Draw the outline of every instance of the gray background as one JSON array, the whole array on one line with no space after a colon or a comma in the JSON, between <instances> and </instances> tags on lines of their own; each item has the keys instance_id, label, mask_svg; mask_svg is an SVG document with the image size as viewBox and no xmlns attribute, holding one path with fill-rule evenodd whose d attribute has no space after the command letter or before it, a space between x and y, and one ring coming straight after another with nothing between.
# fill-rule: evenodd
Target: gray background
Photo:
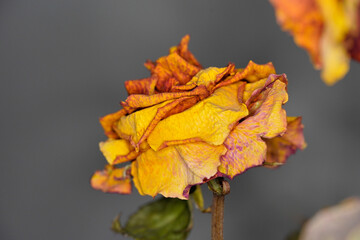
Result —
<instances>
[{"instance_id":1,"label":"gray background","mask_svg":"<svg viewBox=\"0 0 360 240\"><path fill-rule=\"evenodd\" d=\"M360 116L359 111L360 65L353 62L346 78L330 89L319 79L319 72L314 70L305 51L297 47L289 35L281 31L275 21L273 9L267 1L230 1L198 0L194 1L79 0L0 0L0 107L1 111L0 212L0 239L124 239L108 230L111 220L119 212L123 212L123 220L141 204L150 201L151 197L140 197L136 190L129 196L107 194L91 189L89 179L94 171L103 168L105 160L98 149L98 142L106 139L98 122L99 117L117 110L119 101L126 98L123 81L150 76L142 63L147 59L154 60L161 56L166 55L170 46L177 45L183 35L191 34L190 49L204 66L224 66L229 62L234 62L237 67L244 67L250 59L258 63L273 62L278 73L287 73L289 80L289 101L286 106L289 115L303 115L308 148L292 157L286 165L276 170L257 168L237 177L231 182L232 192L226 199L225 220L225 239L282 239L319 208L333 204L351 195L360 195L359 182ZM196 213L194 228L189 239L210 239L210 215ZM206 190L206 203L210 204L210 196Z\"/></svg>"}]
</instances>

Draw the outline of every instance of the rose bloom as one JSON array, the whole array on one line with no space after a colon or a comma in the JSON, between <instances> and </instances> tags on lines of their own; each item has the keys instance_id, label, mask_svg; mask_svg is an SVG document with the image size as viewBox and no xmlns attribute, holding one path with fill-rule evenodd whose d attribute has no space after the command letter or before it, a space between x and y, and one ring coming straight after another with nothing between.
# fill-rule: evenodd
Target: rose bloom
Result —
<instances>
[{"instance_id":1,"label":"rose bloom","mask_svg":"<svg viewBox=\"0 0 360 240\"><path fill-rule=\"evenodd\" d=\"M332 85L345 76L349 69L350 59L360 61L360 0L270 0L275 9L277 20L283 30L288 31L292 34L296 43L307 50L315 67L322 70L321 76L327 85Z\"/></svg>"},{"instance_id":2,"label":"rose bloom","mask_svg":"<svg viewBox=\"0 0 360 240\"><path fill-rule=\"evenodd\" d=\"M189 36L185 36L179 45L171 48L168 56L161 57L155 62L148 61L144 64L151 72L150 78L126 81L125 86L130 96L121 104L123 109L99 119L109 140L100 143L100 148L108 163L105 169L94 174L91 180L92 187L107 192L127 194L131 192L131 178L140 194L154 196L158 194L168 197L187 199L192 186L204 183L216 177L225 177L232 178L252 167L264 165L272 167L283 164L288 156L305 147L301 117L287 117L282 105L288 101L286 74L277 75L272 64L258 65L251 61L244 69L238 69L232 64L222 68L211 67L204 70L188 49ZM114 166L126 163L125 167Z\"/></svg>"}]
</instances>

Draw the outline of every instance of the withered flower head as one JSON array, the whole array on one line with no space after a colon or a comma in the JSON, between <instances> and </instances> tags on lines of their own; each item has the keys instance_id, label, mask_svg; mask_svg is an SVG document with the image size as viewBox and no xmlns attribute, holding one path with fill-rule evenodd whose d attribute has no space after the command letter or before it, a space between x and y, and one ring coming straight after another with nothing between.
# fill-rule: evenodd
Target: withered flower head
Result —
<instances>
[{"instance_id":1,"label":"withered flower head","mask_svg":"<svg viewBox=\"0 0 360 240\"><path fill-rule=\"evenodd\" d=\"M188 198L191 186L201 184L220 176L232 178L252 167L265 165L270 167L280 165L286 161L287 157L299 148L303 149L305 144L302 132L303 128L300 117L287 117L282 105L288 101L286 74L277 75L272 64L258 65L251 61L244 69L236 69L233 63L223 68L211 67L204 70L188 49L189 36L185 36L179 45L171 48L168 56L161 57L155 62L148 61L145 65L151 72L150 78L128 81L124 84L130 96L121 104L123 108L119 111L101 118L100 121L109 139L100 143L100 148L109 164L104 171L99 171L94 174L91 183L94 188L107 192L130 193L131 189L130 179L132 178L140 194L154 196L160 193L166 197ZM115 168L114 165L129 163L125 168Z\"/></svg>"},{"instance_id":2,"label":"withered flower head","mask_svg":"<svg viewBox=\"0 0 360 240\"><path fill-rule=\"evenodd\" d=\"M296 43L307 50L315 67L322 70L321 76L328 85L332 85L345 76L349 69L350 58L360 61L360 0L270 0L275 9L277 19L283 30L288 31L292 34Z\"/></svg>"}]
</instances>

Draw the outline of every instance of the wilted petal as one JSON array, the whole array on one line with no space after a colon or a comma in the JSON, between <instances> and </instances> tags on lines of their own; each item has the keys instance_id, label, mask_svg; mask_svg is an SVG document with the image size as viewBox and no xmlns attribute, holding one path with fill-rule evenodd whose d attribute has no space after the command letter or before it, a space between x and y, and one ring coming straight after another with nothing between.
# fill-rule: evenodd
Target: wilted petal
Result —
<instances>
[{"instance_id":1,"label":"wilted petal","mask_svg":"<svg viewBox=\"0 0 360 240\"><path fill-rule=\"evenodd\" d=\"M123 109L111 114L109 114L101 118L100 119L100 123L102 126L107 137L112 138L119 138L118 134L115 132L113 128L116 122L123 116L127 113L125 109Z\"/></svg>"},{"instance_id":2,"label":"wilted petal","mask_svg":"<svg viewBox=\"0 0 360 240\"><path fill-rule=\"evenodd\" d=\"M275 69L272 63L270 62L266 64L260 65L257 64L252 61L249 61L249 62L245 69L240 69L236 74L231 77L224 79L224 81L220 81L215 87L214 89L218 89L219 88L239 81L244 79L250 82L255 82L259 80L267 77L271 74L275 74Z\"/></svg>"},{"instance_id":3,"label":"wilted petal","mask_svg":"<svg viewBox=\"0 0 360 240\"><path fill-rule=\"evenodd\" d=\"M288 97L285 89L286 84L278 80L274 82L271 88L267 89L263 95L265 99L262 103L261 107L255 112L253 116L246 118L243 122L239 123L226 139L224 144L228 150L225 155L221 157L221 164L219 168L219 172L226 176L231 178L243 172L248 168L261 165L264 162L266 154L266 145L262 138L271 138L284 133L286 129L286 112L282 109L282 105L286 102Z\"/></svg>"},{"instance_id":4,"label":"wilted petal","mask_svg":"<svg viewBox=\"0 0 360 240\"><path fill-rule=\"evenodd\" d=\"M360 63L360 30L359 33L357 37L353 38L353 44L350 50L351 57L355 60L359 61ZM360 26L360 9L359 12L359 21L358 26ZM359 5L360 7L360 4Z\"/></svg>"},{"instance_id":5,"label":"wilted petal","mask_svg":"<svg viewBox=\"0 0 360 240\"><path fill-rule=\"evenodd\" d=\"M199 86L191 91L181 92L170 92L160 93L148 96L149 95L138 94L134 94L129 96L126 100L126 101L121 103L124 108L127 107L134 108L143 108L151 106L170 100L184 97L195 96L201 95L206 96L208 95L208 92L204 86Z\"/></svg>"},{"instance_id":6,"label":"wilted petal","mask_svg":"<svg viewBox=\"0 0 360 240\"><path fill-rule=\"evenodd\" d=\"M278 23L284 31L289 31L293 36L296 44L306 49L310 55L313 62L315 66L319 68L322 63L320 55L320 41L323 29L323 17L321 12L315 0L270 0L274 7Z\"/></svg>"},{"instance_id":7,"label":"wilted petal","mask_svg":"<svg viewBox=\"0 0 360 240\"><path fill-rule=\"evenodd\" d=\"M299 240L356 240L360 239L360 198L356 197L352 197L344 200L340 203L334 206L327 206L319 211L309 220L305 224L303 228L300 233Z\"/></svg>"},{"instance_id":8,"label":"wilted petal","mask_svg":"<svg viewBox=\"0 0 360 240\"><path fill-rule=\"evenodd\" d=\"M237 93L240 83L236 83L216 90L211 96L198 103L186 111L170 116L164 120L160 121L148 138L148 142L152 149L157 150L164 144L169 141L199 138L206 142L215 145L221 145L231 130L234 123L235 123L248 114L247 108L244 104L240 104L237 99Z\"/></svg>"},{"instance_id":9,"label":"wilted petal","mask_svg":"<svg viewBox=\"0 0 360 240\"><path fill-rule=\"evenodd\" d=\"M277 80L279 80L286 84L286 87L288 83L287 78L285 74L278 75L274 74L270 74L267 78L264 78L252 83L247 83L244 90L243 97L242 101L248 106L255 103L256 102L260 99L264 99L261 95L262 92L268 88L271 84Z\"/></svg>"},{"instance_id":10,"label":"wilted petal","mask_svg":"<svg viewBox=\"0 0 360 240\"><path fill-rule=\"evenodd\" d=\"M152 77L141 79L135 80L131 80L125 81L125 87L129 95L134 94L141 94L150 95L154 93L156 84L157 82L157 78L156 76L152 76Z\"/></svg>"},{"instance_id":11,"label":"wilted petal","mask_svg":"<svg viewBox=\"0 0 360 240\"><path fill-rule=\"evenodd\" d=\"M189 35L185 35L182 39L179 45L174 47L170 48L170 53L176 52L183 58L188 62L193 65L198 66L196 67L202 68L201 64L200 64L194 56L188 49L188 42L189 44L190 37Z\"/></svg>"},{"instance_id":12,"label":"wilted petal","mask_svg":"<svg viewBox=\"0 0 360 240\"><path fill-rule=\"evenodd\" d=\"M112 193L129 194L131 193L131 185L129 171L129 167L121 168L115 168L114 166L108 165L107 165L105 169L106 170L96 171L94 174L91 179L91 186L95 189L100 190L104 192Z\"/></svg>"},{"instance_id":13,"label":"wilted petal","mask_svg":"<svg viewBox=\"0 0 360 240\"><path fill-rule=\"evenodd\" d=\"M347 46L343 43L347 37L353 23L351 18L349 19L347 10L344 1L332 0L317 0L319 7L324 19L324 30L321 42L321 56L323 63L322 77L327 84L332 85L342 78L349 71L350 57L347 51ZM351 0L345 2L351 2Z\"/></svg>"},{"instance_id":14,"label":"wilted petal","mask_svg":"<svg viewBox=\"0 0 360 240\"><path fill-rule=\"evenodd\" d=\"M123 138L130 141L130 144L135 147L135 144L139 142L140 139L146 130L149 125L156 115L159 108L161 108L172 101L167 101L162 103L161 103L154 106L139 110L131 114L126 116L122 116L115 127L115 131Z\"/></svg>"},{"instance_id":15,"label":"wilted petal","mask_svg":"<svg viewBox=\"0 0 360 240\"><path fill-rule=\"evenodd\" d=\"M175 100L158 109L156 114L152 120L149 124L146 130L140 139L136 146L137 147L147 138L160 121L166 117L179 112L188 108L189 106L185 104L178 107L177 106L186 101L186 102L186 103L191 104L191 106L196 103L196 102L196 99L187 97L183 97ZM195 101L187 101L193 99L194 99Z\"/></svg>"},{"instance_id":16,"label":"wilted petal","mask_svg":"<svg viewBox=\"0 0 360 240\"><path fill-rule=\"evenodd\" d=\"M105 157L109 164L113 165L115 160L116 164L122 163L117 160L117 159L122 157L124 160L124 157L134 150L134 149L127 140L122 139L112 140L114 139L110 139L104 142L100 142L99 145L101 151ZM132 159L128 159L131 160L133 160Z\"/></svg>"},{"instance_id":17,"label":"wilted petal","mask_svg":"<svg viewBox=\"0 0 360 240\"><path fill-rule=\"evenodd\" d=\"M267 147L267 152L266 157L265 166L271 167L275 167L284 163L285 163L288 157L293 154L299 149L303 150L306 146L303 133L303 125L301 121L303 119L300 117L287 117L287 129L284 135L269 139L265 139Z\"/></svg>"},{"instance_id":18,"label":"wilted petal","mask_svg":"<svg viewBox=\"0 0 360 240\"><path fill-rule=\"evenodd\" d=\"M158 76L158 80L156 85L156 89L160 92L166 92L170 91L173 85L180 84L186 84L197 72L201 70L201 68L192 64L188 62L184 59L176 52L164 57L159 58L156 62L154 70L152 71L152 75ZM172 77L174 81L169 81Z\"/></svg>"},{"instance_id":19,"label":"wilted petal","mask_svg":"<svg viewBox=\"0 0 360 240\"><path fill-rule=\"evenodd\" d=\"M147 195L154 196L159 193L166 197L176 197L182 199L187 199L189 195L189 186L202 183L207 179L216 174L220 156L226 152L224 145L216 146L200 142L175 146L171 146L158 151L150 149L138 157L132 164L132 174L135 185L141 195Z\"/></svg>"},{"instance_id":20,"label":"wilted petal","mask_svg":"<svg viewBox=\"0 0 360 240\"><path fill-rule=\"evenodd\" d=\"M210 67L208 68L200 71L185 85L193 85L200 86L200 85L204 86L209 89L209 86L214 85L218 79L218 74L221 77L227 73L228 72L228 68L220 68L214 67Z\"/></svg>"}]
</instances>

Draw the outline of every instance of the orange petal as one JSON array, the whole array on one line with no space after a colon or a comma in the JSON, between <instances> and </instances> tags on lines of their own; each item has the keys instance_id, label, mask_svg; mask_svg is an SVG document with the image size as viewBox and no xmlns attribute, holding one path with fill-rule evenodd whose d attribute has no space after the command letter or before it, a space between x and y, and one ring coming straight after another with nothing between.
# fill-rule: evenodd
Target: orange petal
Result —
<instances>
[{"instance_id":1,"label":"orange petal","mask_svg":"<svg viewBox=\"0 0 360 240\"><path fill-rule=\"evenodd\" d=\"M148 96L149 95L136 94L130 95L126 100L126 101L121 103L124 108L126 107L135 108L143 108L155 105L163 102L166 101L179 98L192 96L203 95L205 96L209 94L205 87L201 86L196 88L191 91L185 92L170 92L160 93Z\"/></svg>"},{"instance_id":2,"label":"orange petal","mask_svg":"<svg viewBox=\"0 0 360 240\"><path fill-rule=\"evenodd\" d=\"M189 63L200 68L202 68L201 64L200 64L194 56L188 49L188 45L190 38L190 36L189 35L185 35L182 39L179 45L170 49L170 53L176 52Z\"/></svg>"},{"instance_id":3,"label":"orange petal","mask_svg":"<svg viewBox=\"0 0 360 240\"><path fill-rule=\"evenodd\" d=\"M127 140L122 139L118 139L114 140L115 139L110 139L104 142L100 142L99 145L101 151L105 157L109 164L113 165L115 160L118 165L119 162L120 164L119 160L116 161L116 159L119 157L128 155L130 152L134 150L134 149Z\"/></svg>"},{"instance_id":4,"label":"orange petal","mask_svg":"<svg viewBox=\"0 0 360 240\"><path fill-rule=\"evenodd\" d=\"M225 140L224 144L228 150L225 155L221 157L221 164L219 168L219 172L228 177L232 178L248 169L248 168L261 165L264 162L266 154L266 145L262 138L271 138L283 134L286 130L286 112L282 109L282 105L286 102L288 97L285 89L286 85L277 79L272 86L264 92L265 99L253 116L247 118L236 126L235 128Z\"/></svg>"},{"instance_id":5,"label":"orange petal","mask_svg":"<svg viewBox=\"0 0 360 240\"><path fill-rule=\"evenodd\" d=\"M220 156L225 153L226 149L223 145L217 146L210 145L205 143L200 142L198 143L192 143L181 145L168 147L156 152L151 149L140 155L132 164L132 174L135 185L141 195L149 195L154 197L159 193L166 197L174 197L186 200L189 196L189 186L202 183L211 177L216 174Z\"/></svg>"},{"instance_id":6,"label":"orange petal","mask_svg":"<svg viewBox=\"0 0 360 240\"><path fill-rule=\"evenodd\" d=\"M320 40L322 35L323 27L323 17L321 12L317 4L316 0L269 0L274 5L277 20L282 29L289 32L292 34L297 45L306 49L310 55L313 62L318 69L322 63L320 53Z\"/></svg>"},{"instance_id":7,"label":"orange petal","mask_svg":"<svg viewBox=\"0 0 360 240\"><path fill-rule=\"evenodd\" d=\"M181 140L199 138L206 142L215 145L221 145L228 135L234 123L235 123L248 114L245 104L240 104L237 100L237 95L238 89L241 83L237 83L216 90L211 96L199 102L187 110L169 117L159 122L158 124L149 136L147 140L151 148L157 151L163 143L176 140Z\"/></svg>"},{"instance_id":8,"label":"orange petal","mask_svg":"<svg viewBox=\"0 0 360 240\"><path fill-rule=\"evenodd\" d=\"M114 166L106 165L105 170L97 171L95 172L91 179L91 185L94 189L103 191L104 192L112 193L129 194L131 193L131 184L130 180L129 167L121 168L115 168Z\"/></svg>"},{"instance_id":9,"label":"orange petal","mask_svg":"<svg viewBox=\"0 0 360 240\"><path fill-rule=\"evenodd\" d=\"M113 130L113 128L115 124L120 118L126 114L126 110L124 109L122 109L117 112L110 114L107 115L101 118L100 119L100 123L102 126L107 137L112 138L119 138L118 134Z\"/></svg>"},{"instance_id":10,"label":"orange petal","mask_svg":"<svg viewBox=\"0 0 360 240\"><path fill-rule=\"evenodd\" d=\"M172 86L178 83L183 85L187 83L201 68L191 64L184 59L176 52L164 57L159 58L156 62L156 66L151 74L158 76L158 81L156 87L158 91L163 92L167 92L171 90ZM168 81L173 78L177 81Z\"/></svg>"},{"instance_id":11,"label":"orange petal","mask_svg":"<svg viewBox=\"0 0 360 240\"><path fill-rule=\"evenodd\" d=\"M157 82L157 78L156 76L152 76L152 77L141 79L135 80L131 80L125 81L125 87L129 95L134 94L142 94L149 95L154 94L155 88Z\"/></svg>"},{"instance_id":12,"label":"orange petal","mask_svg":"<svg viewBox=\"0 0 360 240\"><path fill-rule=\"evenodd\" d=\"M302 118L300 117L287 117L287 129L284 135L270 139L265 139L267 147L267 154L265 163L265 166L274 167L281 165L286 162L287 158L294 153L299 149L303 150L306 146L303 134L303 126L301 122Z\"/></svg>"},{"instance_id":13,"label":"orange petal","mask_svg":"<svg viewBox=\"0 0 360 240\"><path fill-rule=\"evenodd\" d=\"M239 81L245 79L250 82L255 82L259 80L267 77L271 74L275 74L275 69L272 63L270 62L266 64L260 65L257 64L250 60L246 68L238 72L233 76L222 81L217 84L214 89L215 89L234 83Z\"/></svg>"}]
</instances>

